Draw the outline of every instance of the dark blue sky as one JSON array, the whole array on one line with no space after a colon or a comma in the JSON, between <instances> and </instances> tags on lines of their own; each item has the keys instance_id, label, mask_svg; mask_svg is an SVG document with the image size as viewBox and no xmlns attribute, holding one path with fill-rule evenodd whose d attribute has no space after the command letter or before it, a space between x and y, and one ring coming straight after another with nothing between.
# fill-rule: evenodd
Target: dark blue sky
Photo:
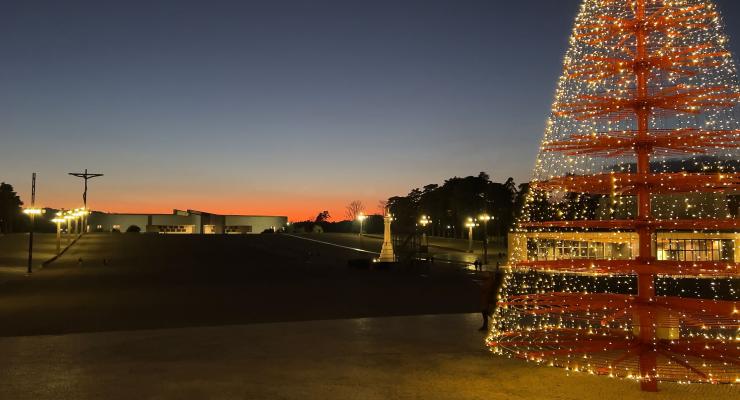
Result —
<instances>
[{"instance_id":1,"label":"dark blue sky","mask_svg":"<svg viewBox=\"0 0 740 400\"><path fill-rule=\"evenodd\" d=\"M452 176L488 171L497 181L512 176L518 181L528 180L561 69L561 63L580 0L454 1L180 1L97 1L81 2L5 1L0 4L0 172L0 179L15 184L25 195L29 172L39 172L39 201L52 206L74 206L79 200L78 183L64 172L86 168L106 173L91 189L92 207L116 211L165 211L173 207L203 208L219 212L286 213L298 219L328 208L340 217L343 205L358 198L373 208L377 200ZM740 39L740 0L718 0L733 49L736 53Z\"/></svg>"}]
</instances>

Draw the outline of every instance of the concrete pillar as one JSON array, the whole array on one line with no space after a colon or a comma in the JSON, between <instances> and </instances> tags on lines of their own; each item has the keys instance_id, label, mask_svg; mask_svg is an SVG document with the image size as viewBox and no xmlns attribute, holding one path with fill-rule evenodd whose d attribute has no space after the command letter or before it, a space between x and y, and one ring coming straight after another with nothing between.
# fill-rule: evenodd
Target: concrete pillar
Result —
<instances>
[{"instance_id":1,"label":"concrete pillar","mask_svg":"<svg viewBox=\"0 0 740 400\"><path fill-rule=\"evenodd\" d=\"M394 253L391 235L391 230L392 216L387 211L384 217L384 238L380 256L378 260L380 262L395 262L395 255Z\"/></svg>"}]
</instances>

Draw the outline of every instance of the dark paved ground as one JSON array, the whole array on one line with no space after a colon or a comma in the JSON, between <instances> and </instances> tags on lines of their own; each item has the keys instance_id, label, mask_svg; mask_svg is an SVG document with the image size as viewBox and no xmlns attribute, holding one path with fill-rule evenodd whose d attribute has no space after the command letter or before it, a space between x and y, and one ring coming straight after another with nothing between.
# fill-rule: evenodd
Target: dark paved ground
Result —
<instances>
[{"instance_id":1,"label":"dark paved ground","mask_svg":"<svg viewBox=\"0 0 740 400\"><path fill-rule=\"evenodd\" d=\"M483 260L483 247L480 241L474 242L473 253L467 252L468 246L468 240L436 237L429 237L428 254L419 256L426 257L432 254L436 261L457 264L457 266L473 270L472 263L476 260ZM312 240L323 241L353 248L379 253L382 245L382 235L366 235L360 236L356 233L351 234L337 233L328 233L324 234L302 234L297 236ZM492 244L489 248L489 265L485 269L494 271L497 260L502 266L506 261L506 249L501 246Z\"/></svg>"},{"instance_id":2,"label":"dark paved ground","mask_svg":"<svg viewBox=\"0 0 740 400\"><path fill-rule=\"evenodd\" d=\"M308 239L331 241L334 246L283 235L226 236L173 236L126 234L85 235L63 257L29 277L19 275L0 284L0 399L409 399L651 399L726 399L739 397L737 386L661 384L660 394L640 393L635 382L576 374L489 355L483 343L484 335L477 331L479 294L475 274L457 264L438 263L396 272L347 269L347 259L370 255L337 246L353 247L352 237L325 235Z\"/></svg>"},{"instance_id":3,"label":"dark paved ground","mask_svg":"<svg viewBox=\"0 0 740 400\"><path fill-rule=\"evenodd\" d=\"M281 235L223 236L116 234L91 234L85 236L57 261L30 277L13 280L0 286L0 336L9 336L178 327L403 315L473 312L478 308L478 286L469 273L448 265L399 271L373 271L348 269L346 260L364 255L353 251Z\"/></svg>"},{"instance_id":4,"label":"dark paved ground","mask_svg":"<svg viewBox=\"0 0 740 400\"><path fill-rule=\"evenodd\" d=\"M641 393L636 382L567 372L562 369L539 366L518 360L490 355L484 347L482 334L476 330L480 318L473 314L443 315L314 321L91 333L46 336L0 337L0 399L25 400L133 399L182 400L225 399L262 400L290 399L301 400L474 400L625 400L726 400L739 398L740 388L728 385L691 385L661 384L659 393Z\"/></svg>"},{"instance_id":5,"label":"dark paved ground","mask_svg":"<svg viewBox=\"0 0 740 400\"><path fill-rule=\"evenodd\" d=\"M20 234L10 234L6 235L0 234L0 283L9 279L25 275L27 270L28 250L28 233L22 233ZM34 233L33 269L39 269L43 262L48 260L56 255L56 234ZM61 241L62 249L66 246L69 240L66 235Z\"/></svg>"}]
</instances>

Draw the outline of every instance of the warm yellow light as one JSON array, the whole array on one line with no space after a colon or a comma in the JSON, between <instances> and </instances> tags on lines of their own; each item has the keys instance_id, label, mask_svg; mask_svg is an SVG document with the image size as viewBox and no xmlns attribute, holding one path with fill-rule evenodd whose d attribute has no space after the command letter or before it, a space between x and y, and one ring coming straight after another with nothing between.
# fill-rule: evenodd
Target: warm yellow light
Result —
<instances>
[{"instance_id":1,"label":"warm yellow light","mask_svg":"<svg viewBox=\"0 0 740 400\"><path fill-rule=\"evenodd\" d=\"M367 216L363 214L359 214L357 217L357 220L362 221L364 221L367 217Z\"/></svg>"},{"instance_id":2,"label":"warm yellow light","mask_svg":"<svg viewBox=\"0 0 740 400\"><path fill-rule=\"evenodd\" d=\"M481 214L478 219L482 221L487 222L491 220L493 218L487 214Z\"/></svg>"},{"instance_id":3,"label":"warm yellow light","mask_svg":"<svg viewBox=\"0 0 740 400\"><path fill-rule=\"evenodd\" d=\"M88 215L91 213L89 211L83 208L78 208L68 212L72 217L76 218Z\"/></svg>"},{"instance_id":4,"label":"warm yellow light","mask_svg":"<svg viewBox=\"0 0 740 400\"><path fill-rule=\"evenodd\" d=\"M470 228L471 228L479 226L479 224L477 224L473 218L468 218L468 222L466 222L465 227Z\"/></svg>"},{"instance_id":5,"label":"warm yellow light","mask_svg":"<svg viewBox=\"0 0 740 400\"><path fill-rule=\"evenodd\" d=\"M59 223L63 223L67 220L63 218L55 218L51 220L52 223L61 224Z\"/></svg>"},{"instance_id":6,"label":"warm yellow light","mask_svg":"<svg viewBox=\"0 0 740 400\"><path fill-rule=\"evenodd\" d=\"M26 208L28 209L24 209L23 212L28 215L40 215L45 213L45 210L37 208Z\"/></svg>"}]
</instances>

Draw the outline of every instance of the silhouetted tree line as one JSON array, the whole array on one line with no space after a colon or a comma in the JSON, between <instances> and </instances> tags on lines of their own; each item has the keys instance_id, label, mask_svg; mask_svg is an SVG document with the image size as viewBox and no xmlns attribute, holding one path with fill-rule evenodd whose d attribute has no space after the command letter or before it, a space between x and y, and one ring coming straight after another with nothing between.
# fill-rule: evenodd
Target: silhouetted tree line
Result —
<instances>
[{"instance_id":1,"label":"silhouetted tree line","mask_svg":"<svg viewBox=\"0 0 740 400\"><path fill-rule=\"evenodd\" d=\"M28 232L30 225L30 221L28 217L23 214L23 202L15 191L12 185L2 182L0 185L0 233L6 234L9 233ZM52 209L46 209L46 213L36 219L34 226L34 232L56 232L56 226L51 221L58 210Z\"/></svg>"},{"instance_id":2,"label":"silhouetted tree line","mask_svg":"<svg viewBox=\"0 0 740 400\"><path fill-rule=\"evenodd\" d=\"M11 233L17 230L22 223L21 218L23 217L22 208L23 203L20 198L14 190L12 185L2 182L0 185L0 232L5 233Z\"/></svg>"},{"instance_id":3,"label":"silhouetted tree line","mask_svg":"<svg viewBox=\"0 0 740 400\"><path fill-rule=\"evenodd\" d=\"M482 171L478 176L454 177L446 180L442 185L432 184L411 190L408 195L391 197L388 201L388 207L394 218L394 232L411 232L418 229L418 221L423 214L427 216L433 221L426 228L428 234L439 236L463 238L467 235L466 221L470 217L476 218L485 213L494 218L488 223L488 236L505 237L515 220L526 195L529 185L523 183L518 188L512 177L502 183L492 182L488 174ZM474 230L479 238L483 233L483 226Z\"/></svg>"},{"instance_id":4,"label":"silhouetted tree line","mask_svg":"<svg viewBox=\"0 0 740 400\"><path fill-rule=\"evenodd\" d=\"M318 231L330 233L359 233L360 226L358 221L356 220L329 221L331 217L329 211L321 211L313 221L309 220L297 222L293 222L290 229L295 232L314 232ZM363 232L370 234L383 234L383 217L380 215L368 215L363 224Z\"/></svg>"}]
</instances>

